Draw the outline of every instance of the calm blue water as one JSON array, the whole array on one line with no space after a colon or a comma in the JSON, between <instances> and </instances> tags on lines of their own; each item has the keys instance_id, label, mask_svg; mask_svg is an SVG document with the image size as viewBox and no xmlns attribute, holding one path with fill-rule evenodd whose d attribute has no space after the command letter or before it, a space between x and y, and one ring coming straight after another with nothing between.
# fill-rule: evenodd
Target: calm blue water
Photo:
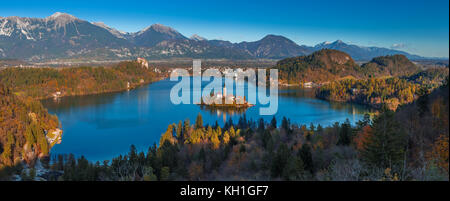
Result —
<instances>
[{"instance_id":1,"label":"calm blue water","mask_svg":"<svg viewBox=\"0 0 450 201\"><path fill-rule=\"evenodd\" d=\"M93 161L103 161L128 152L130 145L134 144L138 150L146 151L153 143L159 143L160 136L166 130L168 125L189 118L192 125L198 113L202 114L204 123L213 124L217 121L221 125L231 117L235 123L243 113L205 110L196 105L174 105L170 100L170 89L178 82L172 82L168 80L164 80L129 91L95 95L72 97L65 97L57 101L51 99L43 101L44 106L53 114L57 115L62 125L63 132L62 143L53 147L51 151L52 155L59 154L72 153L78 156L82 155ZM276 115L279 124L283 116L288 117L292 123L302 124L329 125L335 122L343 122L347 117L352 123L362 119L364 113L369 112L368 108L358 105L338 103L331 103L313 98L312 91L297 88L279 89L279 106ZM260 104L245 110L246 119L257 120L261 117L268 121L272 120L272 116L259 116L259 110Z\"/></svg>"}]
</instances>

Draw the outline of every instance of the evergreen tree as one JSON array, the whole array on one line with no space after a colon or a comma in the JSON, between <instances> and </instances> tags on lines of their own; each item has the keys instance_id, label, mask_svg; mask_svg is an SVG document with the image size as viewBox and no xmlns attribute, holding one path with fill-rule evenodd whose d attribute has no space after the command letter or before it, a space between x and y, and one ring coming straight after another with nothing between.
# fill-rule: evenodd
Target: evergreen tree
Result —
<instances>
[{"instance_id":1,"label":"evergreen tree","mask_svg":"<svg viewBox=\"0 0 450 201\"><path fill-rule=\"evenodd\" d=\"M7 135L7 141L5 145L3 153L1 153L1 158L3 162L7 165L12 165L13 161L12 162L13 152L13 147L15 143L15 140L13 135L12 132L8 132Z\"/></svg>"},{"instance_id":2,"label":"evergreen tree","mask_svg":"<svg viewBox=\"0 0 450 201\"><path fill-rule=\"evenodd\" d=\"M282 121L281 128L285 130L288 135L290 135L292 132L290 124L290 120L285 117L283 117Z\"/></svg>"},{"instance_id":3,"label":"evergreen tree","mask_svg":"<svg viewBox=\"0 0 450 201\"><path fill-rule=\"evenodd\" d=\"M357 129L360 130L364 127L370 124L371 122L370 115L366 113L367 114L364 114L363 120L359 120L356 124L357 125Z\"/></svg>"},{"instance_id":4,"label":"evergreen tree","mask_svg":"<svg viewBox=\"0 0 450 201\"><path fill-rule=\"evenodd\" d=\"M277 127L277 122L275 116L273 116L273 117L270 124L272 129L276 129Z\"/></svg>"},{"instance_id":5,"label":"evergreen tree","mask_svg":"<svg viewBox=\"0 0 450 201\"><path fill-rule=\"evenodd\" d=\"M217 120L216 120L213 128L215 129L219 128L219 125Z\"/></svg>"},{"instance_id":6,"label":"evergreen tree","mask_svg":"<svg viewBox=\"0 0 450 201\"><path fill-rule=\"evenodd\" d=\"M182 125L182 121L180 120L176 128L176 135L177 139L182 140L183 138L183 132L182 134L183 129Z\"/></svg>"},{"instance_id":7,"label":"evergreen tree","mask_svg":"<svg viewBox=\"0 0 450 201\"><path fill-rule=\"evenodd\" d=\"M301 148L298 153L298 155L301 159L303 163L304 167L304 169L310 171L312 174L314 169L313 164L312 155L310 146L307 144L303 144Z\"/></svg>"},{"instance_id":8,"label":"evergreen tree","mask_svg":"<svg viewBox=\"0 0 450 201\"><path fill-rule=\"evenodd\" d=\"M258 132L261 133L265 130L265 124L264 119L260 118L258 121Z\"/></svg>"},{"instance_id":9,"label":"evergreen tree","mask_svg":"<svg viewBox=\"0 0 450 201\"><path fill-rule=\"evenodd\" d=\"M195 129L203 128L203 122L202 115L199 113L197 116L195 123Z\"/></svg>"},{"instance_id":10,"label":"evergreen tree","mask_svg":"<svg viewBox=\"0 0 450 201\"><path fill-rule=\"evenodd\" d=\"M405 146L405 136L401 129L399 124L394 118L394 111L386 110L377 117L373 122L373 128L371 133L370 138L364 145L364 149L362 151L362 159L369 164L372 165L383 168L391 168L396 165L400 164L404 156Z\"/></svg>"},{"instance_id":11,"label":"evergreen tree","mask_svg":"<svg viewBox=\"0 0 450 201\"><path fill-rule=\"evenodd\" d=\"M288 159L290 156L290 151L286 144L284 143L282 143L278 148L278 149L272 162L271 172L271 176L273 177L277 177L281 175L288 161Z\"/></svg>"},{"instance_id":12,"label":"evergreen tree","mask_svg":"<svg viewBox=\"0 0 450 201\"><path fill-rule=\"evenodd\" d=\"M323 128L319 123L317 126L317 130L316 128L318 134L322 134L323 132Z\"/></svg>"},{"instance_id":13,"label":"evergreen tree","mask_svg":"<svg viewBox=\"0 0 450 201\"><path fill-rule=\"evenodd\" d=\"M283 170L282 175L283 179L288 180L300 180L302 176L304 169L303 165L303 161L298 157L292 156L292 154L289 158L285 167Z\"/></svg>"},{"instance_id":14,"label":"evergreen tree","mask_svg":"<svg viewBox=\"0 0 450 201\"><path fill-rule=\"evenodd\" d=\"M425 113L429 111L428 104L428 93L426 89L425 88L421 88L419 92L420 96L418 100L417 101L418 110L420 118L421 117L423 117Z\"/></svg>"},{"instance_id":15,"label":"evergreen tree","mask_svg":"<svg viewBox=\"0 0 450 201\"><path fill-rule=\"evenodd\" d=\"M342 145L347 146L351 143L352 134L352 130L351 125L349 119L345 119L347 120L341 125L341 127L339 135L339 139L337 143L338 145Z\"/></svg>"},{"instance_id":16,"label":"evergreen tree","mask_svg":"<svg viewBox=\"0 0 450 201\"><path fill-rule=\"evenodd\" d=\"M135 145L131 145L130 148L130 150L128 154L128 157L131 163L137 162L138 156L137 158L137 153Z\"/></svg>"},{"instance_id":17,"label":"evergreen tree","mask_svg":"<svg viewBox=\"0 0 450 201\"><path fill-rule=\"evenodd\" d=\"M183 135L183 139L181 140L186 141L190 136L189 137L190 133L190 121L191 120L187 119L184 121L183 128L183 132L182 130Z\"/></svg>"}]
</instances>

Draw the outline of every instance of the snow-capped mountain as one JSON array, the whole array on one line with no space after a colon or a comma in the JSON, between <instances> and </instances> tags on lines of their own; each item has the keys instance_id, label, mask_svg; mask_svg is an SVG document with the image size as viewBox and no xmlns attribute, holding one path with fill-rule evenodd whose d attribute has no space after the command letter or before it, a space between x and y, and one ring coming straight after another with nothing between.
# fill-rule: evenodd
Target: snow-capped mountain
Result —
<instances>
[{"instance_id":1,"label":"snow-capped mountain","mask_svg":"<svg viewBox=\"0 0 450 201\"><path fill-rule=\"evenodd\" d=\"M3 51L6 57L12 58L29 59L39 60L63 57L70 57L78 55L88 51L100 48L112 48L127 47L132 44L123 38L119 38L106 29L98 26L86 21L77 18L71 15L62 13L56 13L46 18L5 17L0 19L0 47Z\"/></svg>"},{"instance_id":2,"label":"snow-capped mountain","mask_svg":"<svg viewBox=\"0 0 450 201\"><path fill-rule=\"evenodd\" d=\"M412 59L421 57L404 52L385 48L371 47L363 47L347 44L339 40L334 42L325 42L312 47L297 44L291 40L282 36L268 35L259 41L234 43L222 40L208 40L196 34L188 38L172 28L159 24L154 24L138 32L130 33L119 31L101 22L89 22L64 13L57 12L47 18L7 17L0 17L0 58L14 58L32 61L38 61L59 58L130 59L137 57L158 58L184 57L189 58L214 58L237 59L255 59L260 58L277 59L305 55L321 49L334 49L346 52L357 60L369 60L374 57L395 54L403 54Z\"/></svg>"},{"instance_id":3,"label":"snow-capped mountain","mask_svg":"<svg viewBox=\"0 0 450 201\"><path fill-rule=\"evenodd\" d=\"M132 34L134 43L138 46L145 47L152 47L163 41L167 40L180 39L188 39L173 28L169 27L159 24L154 24L140 31L135 34Z\"/></svg>"},{"instance_id":4,"label":"snow-capped mountain","mask_svg":"<svg viewBox=\"0 0 450 201\"><path fill-rule=\"evenodd\" d=\"M93 22L92 24L96 25L105 29L109 31L110 33L119 38L126 39L126 37L125 37L128 33L121 31L118 30L110 27L105 24L102 22Z\"/></svg>"}]
</instances>

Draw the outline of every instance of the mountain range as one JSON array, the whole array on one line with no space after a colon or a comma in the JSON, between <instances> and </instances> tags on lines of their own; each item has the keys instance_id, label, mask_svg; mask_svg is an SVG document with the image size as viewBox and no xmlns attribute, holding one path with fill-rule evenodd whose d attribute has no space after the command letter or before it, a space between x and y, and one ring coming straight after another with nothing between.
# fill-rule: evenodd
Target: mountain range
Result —
<instances>
[{"instance_id":1,"label":"mountain range","mask_svg":"<svg viewBox=\"0 0 450 201\"><path fill-rule=\"evenodd\" d=\"M280 59L297 56L308 55L318 50L325 49L334 49L348 53L353 59L368 61L375 57L388 55L401 54L410 59L424 59L424 57L397 50L375 47L364 47L345 43L339 40L332 42L326 42L313 46L299 45L285 37L277 35L268 35L258 41L234 43L223 40L208 40L198 35L194 35L188 38L172 28L159 24L152 25L138 32L130 33L119 31L100 22L89 22L64 13L58 12L46 18L10 17L0 17L0 58L12 58L30 61L44 61L54 59L131 59L138 57L144 57L149 59L182 58L227 59Z\"/></svg>"}]
</instances>

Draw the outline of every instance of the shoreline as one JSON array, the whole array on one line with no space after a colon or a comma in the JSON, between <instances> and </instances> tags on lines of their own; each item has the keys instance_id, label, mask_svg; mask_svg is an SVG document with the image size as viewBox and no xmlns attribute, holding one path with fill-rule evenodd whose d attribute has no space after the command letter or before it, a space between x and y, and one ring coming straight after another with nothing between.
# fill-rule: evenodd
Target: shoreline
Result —
<instances>
[{"instance_id":1,"label":"shoreline","mask_svg":"<svg viewBox=\"0 0 450 201\"><path fill-rule=\"evenodd\" d=\"M90 93L86 94L66 95L63 95L56 98L51 96L47 97L44 97L36 98L37 102L38 101L42 104L41 100L53 99L57 100L58 99L68 97L77 97L93 95L97 95L111 93L115 93L136 89L136 88L151 84L165 79L165 77L160 77L155 80L150 81L148 82L144 82L133 86L129 88L114 90L99 92ZM62 143L62 138L64 131L62 127L62 123L58 121L60 125L60 126L54 129L60 133L54 138L56 139L57 137L58 141L54 143L48 139L47 140L49 143L49 156L51 153L51 151L54 145ZM51 114L57 116L55 117L59 117L55 114ZM46 109L48 108L43 107ZM47 134L46 137L47 139Z\"/></svg>"},{"instance_id":2,"label":"shoreline","mask_svg":"<svg viewBox=\"0 0 450 201\"><path fill-rule=\"evenodd\" d=\"M146 82L145 82L131 86L128 88L122 88L114 90L110 90L106 91L96 92L81 94L67 94L61 95L57 97L51 96L51 95L43 97L40 97L34 98L40 101L42 100L51 99L57 99L67 97L72 97L83 96L94 95L112 93L123 92L123 91L135 89L135 88L143 86L150 84L166 79L168 77L159 77L158 79Z\"/></svg>"},{"instance_id":3,"label":"shoreline","mask_svg":"<svg viewBox=\"0 0 450 201\"><path fill-rule=\"evenodd\" d=\"M228 114L226 115L230 114L229 111L233 111L237 114L245 113L248 108L255 106L256 105L251 104L251 106L245 107L233 107L231 104L230 106L226 105L220 106L216 105L216 107L215 107L211 105L202 104L204 105L199 104L195 104L198 105L200 107L205 107L205 111L211 112L212 111L216 114L216 110L215 109L219 110L223 113L227 112ZM141 87L145 85L143 84L139 86L137 87ZM222 117L218 117L219 120ZM165 132L163 131L159 132L161 133ZM50 151L50 153L53 153L53 151ZM160 81L164 80L165 79L161 79ZM95 163L95 159L91 161L94 161ZM92 160L90 158L89 157L89 160ZM258 119L254 119L255 121ZM65 142L61 142L61 144L63 143ZM159 82L158 81L154 81L157 82ZM149 84L151 84L150 82ZM145 90L147 90L146 88ZM102 94L104 94L103 92ZM212 110L210 110L211 108ZM228 109L230 110L227 110Z\"/></svg>"},{"instance_id":4,"label":"shoreline","mask_svg":"<svg viewBox=\"0 0 450 201\"><path fill-rule=\"evenodd\" d=\"M235 104L237 105L229 104L208 104L196 103L196 105L208 107L215 108L232 108L241 109L245 109L255 106L254 104Z\"/></svg>"}]
</instances>

